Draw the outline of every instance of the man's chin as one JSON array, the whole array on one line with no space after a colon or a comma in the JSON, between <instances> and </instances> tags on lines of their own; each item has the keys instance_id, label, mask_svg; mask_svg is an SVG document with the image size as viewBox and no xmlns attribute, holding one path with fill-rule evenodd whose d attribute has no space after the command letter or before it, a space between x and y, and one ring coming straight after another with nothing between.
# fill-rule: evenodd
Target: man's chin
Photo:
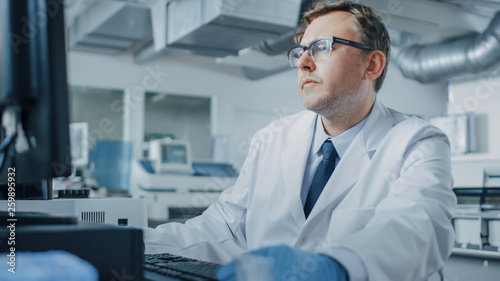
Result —
<instances>
[{"instance_id":1,"label":"man's chin","mask_svg":"<svg viewBox=\"0 0 500 281\"><path fill-rule=\"evenodd\" d=\"M308 110L320 115L324 114L326 109L325 106L319 106L305 105L304 103L304 107Z\"/></svg>"}]
</instances>

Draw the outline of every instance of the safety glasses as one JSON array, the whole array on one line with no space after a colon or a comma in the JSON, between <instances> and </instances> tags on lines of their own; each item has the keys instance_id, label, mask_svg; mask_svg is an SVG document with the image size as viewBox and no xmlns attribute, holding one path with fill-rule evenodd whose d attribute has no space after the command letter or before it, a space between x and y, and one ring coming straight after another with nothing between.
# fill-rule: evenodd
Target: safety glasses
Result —
<instances>
[{"instance_id":1,"label":"safety glasses","mask_svg":"<svg viewBox=\"0 0 500 281\"><path fill-rule=\"evenodd\" d=\"M288 55L289 62L291 67L297 67L298 61L305 51L309 51L310 56L312 57L315 62L318 61L324 60L330 57L332 50L333 44L338 43L350 46L361 49L372 50L371 48L361 43L331 36L331 37L320 38L313 41L307 46L297 45L293 47L289 50Z\"/></svg>"}]
</instances>

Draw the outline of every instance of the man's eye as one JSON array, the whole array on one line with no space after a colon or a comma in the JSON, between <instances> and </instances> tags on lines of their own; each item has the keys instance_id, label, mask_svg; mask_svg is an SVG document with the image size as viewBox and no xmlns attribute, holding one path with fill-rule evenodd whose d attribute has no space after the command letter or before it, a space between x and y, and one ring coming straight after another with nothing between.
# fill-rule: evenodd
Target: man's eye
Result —
<instances>
[{"instance_id":1,"label":"man's eye","mask_svg":"<svg viewBox=\"0 0 500 281\"><path fill-rule=\"evenodd\" d=\"M303 52L301 51L295 51L297 52L293 52L293 57L298 59L299 58L300 58Z\"/></svg>"},{"instance_id":2,"label":"man's eye","mask_svg":"<svg viewBox=\"0 0 500 281\"><path fill-rule=\"evenodd\" d=\"M315 47L316 51L322 51L327 50L329 49L328 44L325 43L327 42L319 42Z\"/></svg>"}]
</instances>

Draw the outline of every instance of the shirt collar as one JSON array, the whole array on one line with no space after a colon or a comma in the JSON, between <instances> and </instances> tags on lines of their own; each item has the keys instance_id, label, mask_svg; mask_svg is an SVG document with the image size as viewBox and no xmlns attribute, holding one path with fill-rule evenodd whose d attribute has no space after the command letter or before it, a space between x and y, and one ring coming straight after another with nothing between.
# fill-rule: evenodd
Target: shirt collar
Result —
<instances>
[{"instance_id":1,"label":"shirt collar","mask_svg":"<svg viewBox=\"0 0 500 281\"><path fill-rule=\"evenodd\" d=\"M353 127L344 132L336 137L332 137L326 134L321 119L320 115L317 114L313 140L312 146L313 144L312 150L316 155L320 150L323 144L327 139L331 140L340 158L342 158L345 153L354 139L361 130L366 122L367 118L364 119Z\"/></svg>"}]
</instances>

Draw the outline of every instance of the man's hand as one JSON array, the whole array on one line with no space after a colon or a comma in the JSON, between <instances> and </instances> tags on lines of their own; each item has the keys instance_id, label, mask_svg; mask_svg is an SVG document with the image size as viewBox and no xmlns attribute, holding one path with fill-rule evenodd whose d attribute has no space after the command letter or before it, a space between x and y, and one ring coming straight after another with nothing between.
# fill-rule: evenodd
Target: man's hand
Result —
<instances>
[{"instance_id":1,"label":"man's hand","mask_svg":"<svg viewBox=\"0 0 500 281\"><path fill-rule=\"evenodd\" d=\"M348 281L347 273L343 266L334 259L322 254L316 254L302 250L283 245L264 248L244 254L243 260L246 255L261 256L269 259L273 265L272 270L273 280L311 280L318 281L322 280L335 281ZM236 267L239 266L238 262L233 261L220 269L217 273L216 277L221 281L231 281L236 280ZM259 270L259 268L254 270Z\"/></svg>"}]
</instances>

